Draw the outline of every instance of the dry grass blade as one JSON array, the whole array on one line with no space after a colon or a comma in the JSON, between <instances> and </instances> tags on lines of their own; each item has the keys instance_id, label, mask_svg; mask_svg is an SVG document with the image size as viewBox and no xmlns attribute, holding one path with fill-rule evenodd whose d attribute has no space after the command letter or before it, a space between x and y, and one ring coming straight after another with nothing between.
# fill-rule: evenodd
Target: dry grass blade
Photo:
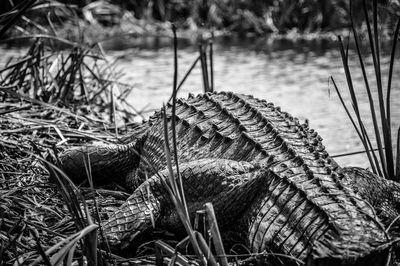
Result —
<instances>
[{"instance_id":1,"label":"dry grass blade","mask_svg":"<svg viewBox=\"0 0 400 266\"><path fill-rule=\"evenodd\" d=\"M33 40L38 38L42 39L46 39L52 41L56 41L60 43L61 44L71 47L75 47L79 45L77 42L74 42L64 38L56 36L45 34L36 34L32 35L18 36L11 37L13 38L4 39L3 42L7 42L19 40L29 40L29 39Z\"/></svg>"},{"instance_id":2,"label":"dry grass blade","mask_svg":"<svg viewBox=\"0 0 400 266\"><path fill-rule=\"evenodd\" d=\"M175 256L176 258L175 262L177 263L175 264L186 266L192 265L193 262L189 262L185 257L178 253L170 246L164 242L160 240L159 240L155 242L155 243L157 258L157 265L164 265L162 259L162 253L164 253L168 256L171 257Z\"/></svg>"},{"instance_id":3,"label":"dry grass blade","mask_svg":"<svg viewBox=\"0 0 400 266\"><path fill-rule=\"evenodd\" d=\"M88 259L91 260L89 264L93 265L97 265L97 245L98 247L97 238L97 234L96 233L92 234L89 234L85 239L86 244L83 248L85 254L87 254ZM84 160L85 169L86 173L90 186L91 191L92 191L95 214L98 222L99 222L100 233L105 240L102 229L100 225L101 223L101 219L99 213L97 201L94 195L95 190L93 180L92 173L90 165L90 157L88 152L87 156ZM89 226L94 224L86 204L84 204L85 212ZM110 255L109 245L106 240L107 254ZM72 261L72 256L71 259Z\"/></svg>"},{"instance_id":4,"label":"dry grass blade","mask_svg":"<svg viewBox=\"0 0 400 266\"><path fill-rule=\"evenodd\" d=\"M228 263L221 236L220 234L218 225L213 206L210 202L205 204L205 209L207 214L209 227L210 227L211 235L213 239L213 241L220 265L224 266L228 266Z\"/></svg>"},{"instance_id":5,"label":"dry grass blade","mask_svg":"<svg viewBox=\"0 0 400 266\"><path fill-rule=\"evenodd\" d=\"M203 59L204 63L204 72L203 74L206 82L206 86L207 90L206 92L211 92L209 77L208 68L207 50L207 44L205 44L200 51L202 52Z\"/></svg>"},{"instance_id":6,"label":"dry grass blade","mask_svg":"<svg viewBox=\"0 0 400 266\"><path fill-rule=\"evenodd\" d=\"M169 183L173 193L175 197L180 197L176 183L173 171L171 156L169 140L168 133L168 122L167 117L166 110L165 106L163 106L162 113L163 113L164 131L164 150L166 158L169 175Z\"/></svg>"},{"instance_id":7,"label":"dry grass blade","mask_svg":"<svg viewBox=\"0 0 400 266\"><path fill-rule=\"evenodd\" d=\"M332 158L336 158L348 156L359 154L366 153L366 151L365 150L361 150L361 151L350 152L338 154L331 155ZM379 148L375 148L374 151L377 151L378 149Z\"/></svg>"},{"instance_id":8,"label":"dry grass blade","mask_svg":"<svg viewBox=\"0 0 400 266\"><path fill-rule=\"evenodd\" d=\"M58 265L68 256L67 265L72 265L72 260L73 254L79 241L83 239L84 237L92 232L95 232L98 226L96 225L89 225L81 230L77 233L71 236L60 242L45 252L47 256L51 255L54 251L59 250L51 256L50 261L50 265ZM41 262L42 258L39 257L31 264L32 266L37 265Z\"/></svg>"},{"instance_id":9,"label":"dry grass blade","mask_svg":"<svg viewBox=\"0 0 400 266\"><path fill-rule=\"evenodd\" d=\"M198 231L199 232L207 237L206 219L206 215L205 210L201 209L202 210L197 210L196 213L194 223L194 230Z\"/></svg>"},{"instance_id":10,"label":"dry grass blade","mask_svg":"<svg viewBox=\"0 0 400 266\"><path fill-rule=\"evenodd\" d=\"M210 72L211 86L210 88L213 93L214 89L214 74L213 57L213 43L211 40L209 43L210 51L209 50L210 67Z\"/></svg>"},{"instance_id":11,"label":"dry grass blade","mask_svg":"<svg viewBox=\"0 0 400 266\"><path fill-rule=\"evenodd\" d=\"M33 235L36 241L38 250L39 250L39 253L42 258L45 265L50 266L52 265L48 256L45 252L40 242L37 230L35 229L31 229ZM0 254L1 256L1 252Z\"/></svg>"},{"instance_id":12,"label":"dry grass blade","mask_svg":"<svg viewBox=\"0 0 400 266\"><path fill-rule=\"evenodd\" d=\"M187 207L183 185L182 178L180 174L179 168L179 164L177 146L176 120L176 115L177 87L178 65L178 59L177 48L178 44L177 41L176 28L174 24L172 27L174 39L174 76L173 80L172 103L172 118L171 116L172 122L172 137L173 143L174 159L176 170L178 181L178 187L180 195L180 198L182 202L184 207L184 211L186 212L186 217L189 217L188 209Z\"/></svg>"},{"instance_id":13,"label":"dry grass blade","mask_svg":"<svg viewBox=\"0 0 400 266\"><path fill-rule=\"evenodd\" d=\"M60 187L67 206L74 218L74 220L78 228L81 229L85 227L88 222L88 216L83 213L79 201L81 201L86 208L84 199L75 185L65 173L55 165L46 160L41 158L37 156L38 159L42 161L49 172L51 177L58 182L59 187Z\"/></svg>"},{"instance_id":14,"label":"dry grass blade","mask_svg":"<svg viewBox=\"0 0 400 266\"><path fill-rule=\"evenodd\" d=\"M179 92L180 89L186 80L189 76L196 65L200 59L200 56L198 56L187 71L186 72L184 76L180 82L176 90L176 92ZM172 96L173 98L172 94L170 98L168 101L169 104L172 100Z\"/></svg>"},{"instance_id":15,"label":"dry grass blade","mask_svg":"<svg viewBox=\"0 0 400 266\"><path fill-rule=\"evenodd\" d=\"M98 203L95 196L95 190L94 185L91 168L90 165L90 157L88 152L86 158L84 158L84 162L86 173L89 183L90 189L92 196L92 200L94 204L94 208L96 217L96 219L99 223L99 229L100 235L105 243L106 243L106 248L107 256L111 258L111 253L110 248L101 226L101 219L100 217ZM90 234L92 235L88 235L87 240L90 244L88 245L83 246L86 250L85 254L86 253L90 254L89 258L95 258L96 260L96 261L93 261L94 265L97 265L97 239L97 235L95 234ZM93 224L93 223L89 214L89 212L86 206L86 214L88 218L89 222L89 224Z\"/></svg>"},{"instance_id":16,"label":"dry grass blade","mask_svg":"<svg viewBox=\"0 0 400 266\"><path fill-rule=\"evenodd\" d=\"M80 233L76 233L64 239L53 246L46 251L46 256L48 256L54 252L55 251L59 249L63 246L63 244L69 243ZM35 261L34 261L29 265L34 266L38 264L41 263L42 257L37 257ZM53 265L55 264L50 264Z\"/></svg>"},{"instance_id":17,"label":"dry grass blade","mask_svg":"<svg viewBox=\"0 0 400 266\"><path fill-rule=\"evenodd\" d=\"M116 118L116 106L115 102L114 87L112 87L111 90L110 95L111 93L111 113L110 118L112 118L110 122L113 123L114 123L115 131L116 138L118 139L118 130Z\"/></svg>"},{"instance_id":18,"label":"dry grass blade","mask_svg":"<svg viewBox=\"0 0 400 266\"><path fill-rule=\"evenodd\" d=\"M20 2L18 5L17 5L9 12L7 12L11 15L13 15L13 17L7 21L5 25L0 29L0 38L1 40L5 33L5 32L15 25L16 21L30 8L33 6L36 1L37 0L28 0ZM1 19L4 20L4 17Z\"/></svg>"},{"instance_id":19,"label":"dry grass blade","mask_svg":"<svg viewBox=\"0 0 400 266\"><path fill-rule=\"evenodd\" d=\"M204 92L208 92L209 90L209 86L207 68L206 66L207 64L204 49L206 49L200 43L199 48L199 53L201 65L202 75L203 82Z\"/></svg>"},{"instance_id":20,"label":"dry grass blade","mask_svg":"<svg viewBox=\"0 0 400 266\"><path fill-rule=\"evenodd\" d=\"M72 261L77 241L84 237L84 242L86 242L83 248L86 257L91 265L97 265L97 237L96 232L90 233L93 229L93 225L96 229L98 226L93 223L85 201L83 197L79 192L77 188L65 173L55 165L38 157L43 162L50 174L58 183L67 206L73 217L77 228L81 231L76 241L70 244L65 247L65 252L59 252L57 256L51 258L52 265L58 264L59 259L67 255L70 260ZM82 203L85 213L82 212L80 202ZM55 260L57 263L53 263Z\"/></svg>"},{"instance_id":21,"label":"dry grass blade","mask_svg":"<svg viewBox=\"0 0 400 266\"><path fill-rule=\"evenodd\" d=\"M218 266L218 264L211 251L206 242L204 238L199 232L196 231L194 232L200 248L205 256L205 257L207 261L207 265L216 266Z\"/></svg>"}]
</instances>

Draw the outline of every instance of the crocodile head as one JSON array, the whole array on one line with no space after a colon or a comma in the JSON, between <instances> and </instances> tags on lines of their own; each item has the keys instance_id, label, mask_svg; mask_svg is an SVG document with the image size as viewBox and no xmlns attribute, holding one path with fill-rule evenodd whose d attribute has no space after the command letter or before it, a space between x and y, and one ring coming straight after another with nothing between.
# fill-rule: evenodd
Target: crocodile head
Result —
<instances>
[{"instance_id":1,"label":"crocodile head","mask_svg":"<svg viewBox=\"0 0 400 266\"><path fill-rule=\"evenodd\" d=\"M341 180L345 183L362 198L372 205L381 221L383 222L386 227L392 227L393 224L396 224L396 220L400 217L400 184L396 182L389 180L383 178L365 169L357 167L346 167L341 170L345 177Z\"/></svg>"}]
</instances>

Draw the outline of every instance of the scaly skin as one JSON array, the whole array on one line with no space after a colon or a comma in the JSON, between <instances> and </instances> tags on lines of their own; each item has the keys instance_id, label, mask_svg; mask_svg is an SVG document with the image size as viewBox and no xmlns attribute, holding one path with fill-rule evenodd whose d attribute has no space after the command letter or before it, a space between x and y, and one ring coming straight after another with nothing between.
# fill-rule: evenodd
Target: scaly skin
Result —
<instances>
[{"instance_id":1,"label":"scaly skin","mask_svg":"<svg viewBox=\"0 0 400 266\"><path fill-rule=\"evenodd\" d=\"M394 181L382 178L364 169L357 167L345 167L340 171L347 177L342 180L344 185L349 187L361 197L372 205L381 221L388 227L396 218L400 216L400 184ZM391 227L391 229L395 229L395 227Z\"/></svg>"},{"instance_id":2,"label":"scaly skin","mask_svg":"<svg viewBox=\"0 0 400 266\"><path fill-rule=\"evenodd\" d=\"M270 250L287 254L303 260L310 258L325 265L334 265L338 262L351 265L362 265L366 260L376 266L385 263L389 239L373 208L353 190L358 184L347 180L352 176L356 176L355 171L341 169L328 155L317 133L270 103L248 96L222 92L205 94L178 101L176 115L177 148L179 163L189 209L192 214L206 202L213 202L222 232L234 231L237 224L243 231L245 244L254 252ZM126 139L127 144L102 147L93 147L73 149L62 155L61 160L64 170L77 178L85 172L82 157L88 157L92 165L92 174L97 178L101 177L119 181L124 180L133 193L124 205L103 225L106 235L113 245L129 242L133 236L150 226L154 220L156 225L173 230L181 230L181 224L160 179L167 176L163 131L163 120L160 113L156 113L148 122ZM171 112L169 107L167 114L169 129Z\"/></svg>"}]
</instances>

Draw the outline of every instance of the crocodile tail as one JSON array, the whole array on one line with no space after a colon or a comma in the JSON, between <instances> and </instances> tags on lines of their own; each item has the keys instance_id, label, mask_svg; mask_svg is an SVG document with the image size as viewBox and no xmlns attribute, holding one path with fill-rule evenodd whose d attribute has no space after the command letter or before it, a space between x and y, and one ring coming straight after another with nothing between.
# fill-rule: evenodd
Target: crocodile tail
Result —
<instances>
[{"instance_id":1,"label":"crocodile tail","mask_svg":"<svg viewBox=\"0 0 400 266\"><path fill-rule=\"evenodd\" d=\"M59 158L61 165L61 169L68 175L70 179L76 183L79 183L87 179L89 171L95 185L109 183L124 184L127 173L134 169L137 165L139 161L138 147L137 142L134 142L129 144L94 145L82 146L70 149L62 153Z\"/></svg>"}]
</instances>

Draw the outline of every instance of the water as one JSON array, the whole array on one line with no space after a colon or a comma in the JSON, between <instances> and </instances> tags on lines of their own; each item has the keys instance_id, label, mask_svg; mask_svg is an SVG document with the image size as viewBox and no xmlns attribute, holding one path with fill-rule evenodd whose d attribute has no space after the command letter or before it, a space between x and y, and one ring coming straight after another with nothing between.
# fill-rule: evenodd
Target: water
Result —
<instances>
[{"instance_id":1,"label":"water","mask_svg":"<svg viewBox=\"0 0 400 266\"><path fill-rule=\"evenodd\" d=\"M243 42L239 41L233 42L221 42L215 44L214 57L215 89L249 94L272 102L303 121L308 118L310 126L318 131L324 140L324 144L331 155L363 150L362 145L345 112L328 77L333 76L348 103L349 97L340 55L335 42L310 42L296 43L281 41L270 43ZM139 110L148 110L149 115L152 110L160 108L169 98L172 90L173 64L173 52L171 48L127 50L116 52L109 52L110 57L119 58L119 68L125 75L122 80L134 86L128 101ZM187 97L188 92L201 93L203 89L202 79L199 64L186 81L178 96ZM179 49L179 75L181 78L197 56L197 48L186 47ZM366 115L370 112L361 71L353 71L354 86L359 91L360 109L362 114ZM335 159L342 165L348 165L368 167L368 161L364 153ZM393 114L392 119L396 129L399 124L400 118L399 101L392 100L392 106ZM399 82L395 77L393 84L392 99L400 99ZM354 51L350 51L350 64L353 69L358 70L358 59ZM368 76L372 80L374 76L371 57L366 58ZM389 58L387 54L381 58L382 64L386 66L382 71L387 73ZM372 122L368 120L365 127L372 129ZM394 76L398 76L399 70L397 64ZM371 85L372 89L376 93L375 86Z\"/></svg>"},{"instance_id":2,"label":"water","mask_svg":"<svg viewBox=\"0 0 400 266\"><path fill-rule=\"evenodd\" d=\"M261 39L235 40L216 41L214 52L214 73L216 90L223 90L253 95L271 102L303 121L308 120L311 128L315 128L323 138L323 142L330 154L334 155L363 150L362 145L336 94L334 87L328 77L333 76L349 105L349 97L340 55L336 43L329 41L301 41L293 42L281 40L270 41ZM169 99L172 90L173 76L173 50L169 47L150 47L152 43L147 43L145 48L106 52L111 59L117 59L118 69L124 74L122 81L134 87L128 97L128 101L138 110L142 110L147 117ZM354 83L360 103L360 112L365 116L370 115L369 106L362 76L358 66L358 59L354 51L350 50L349 57ZM395 64L392 98L392 128L397 129L400 123L400 104L399 73L400 67ZM203 87L199 63L185 83L177 96L186 98L188 93L202 93ZM181 79L198 55L197 49L184 44L179 50L179 76ZM343 166L349 165L365 167L369 166L365 153L335 159ZM366 57L368 77L373 81L374 77L371 57ZM389 57L387 52L381 58L384 73L388 73ZM8 57L20 55L22 50L6 50ZM366 128L372 129L372 121L366 119ZM376 86L370 84L376 97ZM369 130L371 137L373 132Z\"/></svg>"}]
</instances>

